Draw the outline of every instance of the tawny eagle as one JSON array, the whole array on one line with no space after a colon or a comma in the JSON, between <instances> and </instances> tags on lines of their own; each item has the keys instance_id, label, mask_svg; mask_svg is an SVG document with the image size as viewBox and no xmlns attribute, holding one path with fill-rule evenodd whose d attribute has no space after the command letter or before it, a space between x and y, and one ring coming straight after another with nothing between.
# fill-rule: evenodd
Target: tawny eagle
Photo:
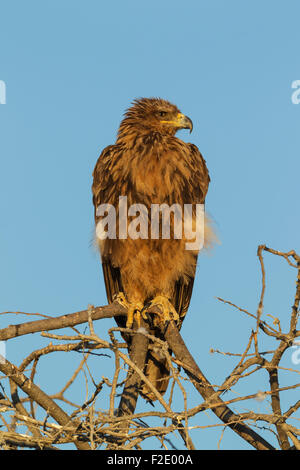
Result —
<instances>
[{"instance_id":1,"label":"tawny eagle","mask_svg":"<svg viewBox=\"0 0 300 470\"><path fill-rule=\"evenodd\" d=\"M154 98L142 98L134 101L125 114L118 131L116 142L103 150L94 168L92 189L96 224L101 220L97 209L100 205L109 204L115 208L118 217L120 196L127 197L128 207L134 204L141 204L150 211L153 204L180 205L203 205L205 200L210 180L205 161L195 145L180 140L175 134L179 129L192 129L192 120L181 113L177 107L164 99ZM119 237L119 220L116 216L116 238L105 238L97 239L101 255L103 272L108 300L110 304L116 299L125 303L128 308L128 317L116 317L119 326L132 327L134 316L146 306L157 304L162 308L164 318L154 321L149 329L150 334L160 335L156 322L174 318L180 328L187 311L192 293L198 253L198 249L186 249L187 238L163 238L161 228L158 237L129 237ZM149 349L144 373L159 392L164 393L168 385L169 371L165 359L159 349L154 347ZM156 399L144 384L141 393L150 400ZM130 335L124 335L130 348ZM192 217L194 223L195 213L193 208ZM128 215L128 221L133 219Z\"/></svg>"}]
</instances>

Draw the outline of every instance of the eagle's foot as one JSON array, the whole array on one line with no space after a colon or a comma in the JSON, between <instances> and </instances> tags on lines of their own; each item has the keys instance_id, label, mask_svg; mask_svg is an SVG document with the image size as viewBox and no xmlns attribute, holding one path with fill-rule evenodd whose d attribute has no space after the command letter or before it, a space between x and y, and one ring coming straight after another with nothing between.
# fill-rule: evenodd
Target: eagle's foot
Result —
<instances>
[{"instance_id":1,"label":"eagle's foot","mask_svg":"<svg viewBox=\"0 0 300 470\"><path fill-rule=\"evenodd\" d=\"M156 306L160 308L162 312L163 313L155 313L154 324L156 326L155 324L162 325L160 324L165 324L172 320L176 322L180 321L179 320L179 316L174 307L171 303L167 297L161 295L156 297L149 303L151 304L147 307L148 309L151 307Z\"/></svg>"},{"instance_id":2,"label":"eagle's foot","mask_svg":"<svg viewBox=\"0 0 300 470\"><path fill-rule=\"evenodd\" d=\"M141 321L141 316L145 319L147 318L145 314L142 312L144 305L140 302L128 302L123 292L118 293L114 298L114 302L116 302L123 306L123 307L127 309L127 315L126 328L132 328L132 326L135 319L136 321L139 329Z\"/></svg>"}]
</instances>

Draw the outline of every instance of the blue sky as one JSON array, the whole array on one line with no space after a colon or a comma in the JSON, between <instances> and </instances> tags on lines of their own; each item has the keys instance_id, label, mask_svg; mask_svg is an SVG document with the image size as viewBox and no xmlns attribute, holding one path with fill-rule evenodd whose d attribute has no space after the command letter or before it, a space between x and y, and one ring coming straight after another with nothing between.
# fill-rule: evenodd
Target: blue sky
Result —
<instances>
[{"instance_id":1,"label":"blue sky","mask_svg":"<svg viewBox=\"0 0 300 470\"><path fill-rule=\"evenodd\" d=\"M101 305L107 303L98 256L91 245L93 230L93 212L91 196L92 171L102 149L113 142L123 113L135 97L159 96L173 102L194 121L194 132L190 135L181 130L180 137L196 144L204 155L212 178L205 206L214 219L221 243L210 254L200 256L192 303L181 333L211 383L220 383L235 362L209 353L209 347L215 347L225 351L240 352L254 326L251 320L217 302L217 295L255 312L259 298L260 278L256 249L261 242L281 251L300 250L299 231L299 138L300 106L292 103L292 81L300 79L299 44L299 2L219 0L153 1L149 3L133 0L108 2L69 0L45 2L17 0L1 4L0 53L0 79L6 83L6 105L0 104L1 211L0 258L1 311L16 310L56 315L84 309L88 304ZM286 321L294 292L294 273L283 262L266 255L268 289L264 309ZM27 338L7 344L8 358L18 362L26 350L43 344L39 338ZM197 431L193 437L199 448L215 448L221 433L221 428L213 431ZM60 355L48 363L52 384L65 374ZM226 430L221 448L249 448L241 439ZM258 377L247 391L253 394L263 386ZM112 320L97 325L99 333L104 335ZM20 317L2 317L3 324L21 321ZM41 374L40 384L46 386L49 380ZM200 398L191 391L193 404ZM287 352L286 366L293 367ZM243 409L257 406L249 401ZM216 418L209 416L210 423L218 422Z\"/></svg>"}]
</instances>

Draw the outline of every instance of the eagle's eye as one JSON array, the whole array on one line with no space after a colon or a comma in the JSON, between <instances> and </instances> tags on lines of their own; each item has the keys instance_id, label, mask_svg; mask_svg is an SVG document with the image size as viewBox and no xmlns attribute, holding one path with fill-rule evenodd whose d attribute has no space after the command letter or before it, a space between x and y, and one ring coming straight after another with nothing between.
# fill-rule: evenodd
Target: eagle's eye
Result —
<instances>
[{"instance_id":1,"label":"eagle's eye","mask_svg":"<svg viewBox=\"0 0 300 470\"><path fill-rule=\"evenodd\" d=\"M163 111L160 111L159 114L159 116L164 117L167 115L167 112Z\"/></svg>"}]
</instances>

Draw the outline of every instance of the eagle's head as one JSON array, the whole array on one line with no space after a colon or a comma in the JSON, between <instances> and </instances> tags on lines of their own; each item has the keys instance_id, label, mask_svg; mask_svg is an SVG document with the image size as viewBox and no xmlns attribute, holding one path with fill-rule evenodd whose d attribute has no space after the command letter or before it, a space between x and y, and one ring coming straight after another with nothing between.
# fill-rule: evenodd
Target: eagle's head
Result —
<instances>
[{"instance_id":1,"label":"eagle's head","mask_svg":"<svg viewBox=\"0 0 300 470\"><path fill-rule=\"evenodd\" d=\"M193 124L190 118L181 113L177 107L168 101L160 98L141 98L133 101L132 105L126 112L123 120L121 123L118 134L119 138L125 133L130 134L141 132L147 132L152 131L164 134L174 135L180 129L190 129L190 133L193 128Z\"/></svg>"}]
</instances>

